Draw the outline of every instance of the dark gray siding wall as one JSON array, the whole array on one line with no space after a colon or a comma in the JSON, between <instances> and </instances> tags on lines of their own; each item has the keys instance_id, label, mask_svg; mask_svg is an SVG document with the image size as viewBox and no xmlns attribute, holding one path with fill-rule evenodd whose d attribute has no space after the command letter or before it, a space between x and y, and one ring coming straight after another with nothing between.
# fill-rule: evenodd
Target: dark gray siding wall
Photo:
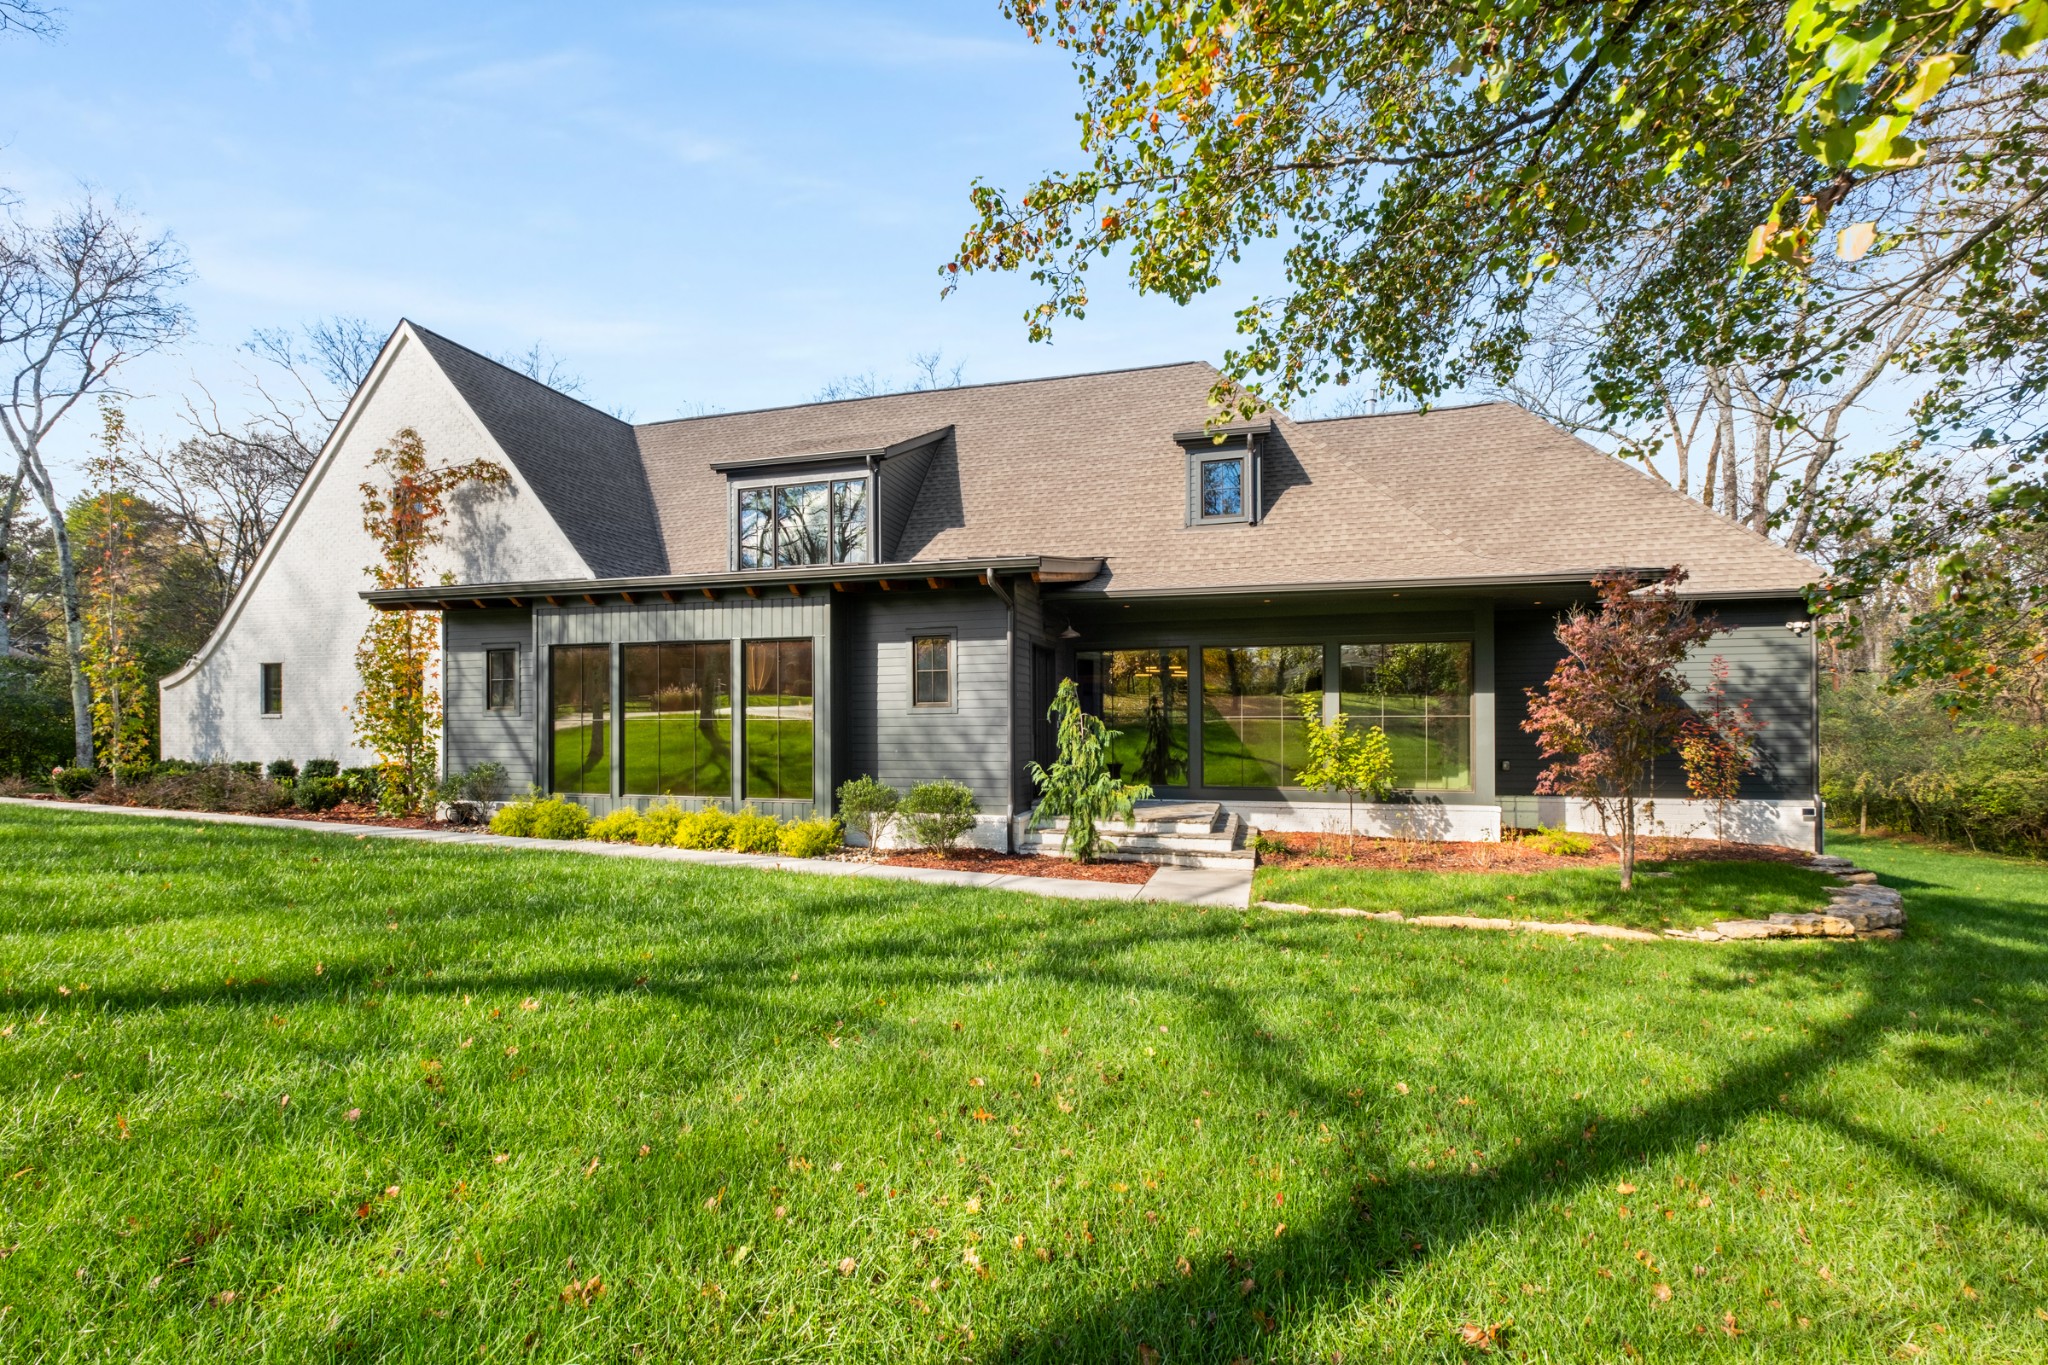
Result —
<instances>
[{"instance_id":1,"label":"dark gray siding wall","mask_svg":"<svg viewBox=\"0 0 2048 1365\"><path fill-rule=\"evenodd\" d=\"M839 776L871 774L901 790L922 781L951 777L972 787L985 815L1001 815L1007 800L1008 611L990 588L866 594L841 601L839 632L843 699ZM950 708L914 708L911 703L911 638L923 633L951 633L955 640L955 705Z\"/></svg>"},{"instance_id":2,"label":"dark gray siding wall","mask_svg":"<svg viewBox=\"0 0 2048 1365\"><path fill-rule=\"evenodd\" d=\"M1767 724L1759 737L1759 767L1743 781L1743 798L1799 801L1812 798L1815 783L1814 672L1812 636L1796 636L1785 623L1808 618L1804 604L1796 599L1757 603L1701 603L1699 609L1732 629L1697 651L1687 666L1689 703L1702 706L1714 656L1725 659L1730 670L1725 689L1731 702L1749 700L1753 713ZM1497 754L1508 766L1495 777L1503 795L1531 795L1542 763L1534 738L1520 728L1527 715L1527 691L1544 685L1563 652L1555 640L1556 612L1501 612L1496 627L1498 698ZM1687 795L1682 768L1674 755L1659 760L1654 794L1677 799Z\"/></svg>"},{"instance_id":3,"label":"dark gray siding wall","mask_svg":"<svg viewBox=\"0 0 2048 1365\"><path fill-rule=\"evenodd\" d=\"M1057 643L1046 628L1040 585L1027 578L1011 581L1015 598L1014 631L1011 662L1012 694L1016 701L1011 718L1012 750L1015 760L1012 782L1012 801L1020 810L1036 801L1036 791L1027 773L1034 754L1036 730L1043 707L1049 700L1033 696L1033 646L1052 647Z\"/></svg>"},{"instance_id":4,"label":"dark gray siding wall","mask_svg":"<svg viewBox=\"0 0 2048 1365\"><path fill-rule=\"evenodd\" d=\"M528 610L453 611L444 615L444 768L454 773L489 761L506 769L505 795L516 796L535 783L536 701L532 616ZM512 647L518 650L516 711L486 710L486 649Z\"/></svg>"},{"instance_id":5,"label":"dark gray siding wall","mask_svg":"<svg viewBox=\"0 0 2048 1365\"><path fill-rule=\"evenodd\" d=\"M902 532L917 504L920 492L940 442L936 443L892 457L882 462L877 473L875 530L876 538L875 555L877 562L892 562L897 558Z\"/></svg>"},{"instance_id":6,"label":"dark gray siding wall","mask_svg":"<svg viewBox=\"0 0 2048 1365\"><path fill-rule=\"evenodd\" d=\"M816 804L829 801L836 719L831 594L816 590L796 597L781 589L756 599L735 595L715 600L681 597L674 604L659 600L628 604L539 606L534 610L534 645L538 662L536 695L543 699L530 742L537 746L546 726L547 651L554 645L712 640L733 642L806 638L813 640L815 751L813 801L754 801L760 811L792 819L807 818ZM600 813L618 805L646 806L657 798L577 797ZM680 805L703 805L706 801L677 798ZM614 687L618 686L619 670L614 662Z\"/></svg>"}]
</instances>

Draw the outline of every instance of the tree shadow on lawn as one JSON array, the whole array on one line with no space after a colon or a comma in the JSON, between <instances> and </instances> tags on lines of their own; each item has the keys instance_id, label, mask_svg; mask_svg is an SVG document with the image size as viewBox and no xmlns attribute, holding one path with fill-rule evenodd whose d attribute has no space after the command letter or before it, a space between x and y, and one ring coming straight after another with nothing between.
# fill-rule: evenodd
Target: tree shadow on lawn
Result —
<instances>
[{"instance_id":1,"label":"tree shadow on lawn","mask_svg":"<svg viewBox=\"0 0 2048 1365\"><path fill-rule=\"evenodd\" d=\"M1846 1141L2045 1235L2048 1213L2023 1197L1989 1187L1929 1147L1877 1132L1828 1103L1786 1099L1831 1070L1888 1051L1931 1077L2015 1076L2038 1093L2045 1084L2034 1024L2048 962L2048 916L2019 904L1887 877L1908 887L1913 926L1901 943L1632 946L1618 950L1693 968L1691 990L1779 990L1811 1001L1839 991L1861 1005L1768 1056L1734 1068L1705 1091L1676 1097L1640 1113L1534 1135L1489 1170L1474 1175L1406 1169L1329 1196L1321 1213L1289 1208L1287 1233L1250 1251L1205 1251L1184 1276L1162 1263L1157 1281L1122 1289L1100 1274L1078 1283L1093 1296L989 1342L990 1356L1044 1359L1128 1357L1142 1340L1171 1359L1257 1355L1269 1342L1247 1309L1283 1306L1294 1321L1333 1301L1362 1297L1561 1196L1589 1198L1620 1171L1733 1134L1764 1113L1829 1126ZM1270 974L1259 989L1234 987L1224 978L1167 970L1179 948L1212 950L1243 932L1241 915L1150 910L1127 918L1121 905L1046 904L1018 896L1005 919L974 912L891 923L887 917L945 904L951 893L923 888L797 882L723 874L767 894L734 896L709 942L665 945L643 984L633 966L409 975L382 988L409 996L444 996L467 991L646 994L698 1011L742 1006L821 1028L839 1018L882 1036L900 1023L869 1008L878 994L1002 983L1171 996L1212 1027L1215 1055L1235 1088L1267 1087L1365 1152L1372 1146L1344 1083L1312 1074L1312 1062L1328 1050L1266 1026ZM1353 926L1256 917L1247 952L1293 946L1398 952L1422 931L1367 925L1365 950L1331 933ZM371 961L393 953L369 951L327 975L178 999L176 1003L332 1001L339 988L370 980ZM1466 989L1458 975L1418 961L1406 996L1454 1007ZM95 992L94 1009L163 1011L171 997L142 989ZM799 958L811 990L793 992L788 973ZM1237 1285L1248 1276L1266 1288L1248 1301ZM666 980L680 954L692 980ZM448 924L452 944L470 924L460 915ZM818 997L821 982L850 1003ZM814 930L792 939L791 922Z\"/></svg>"}]
</instances>

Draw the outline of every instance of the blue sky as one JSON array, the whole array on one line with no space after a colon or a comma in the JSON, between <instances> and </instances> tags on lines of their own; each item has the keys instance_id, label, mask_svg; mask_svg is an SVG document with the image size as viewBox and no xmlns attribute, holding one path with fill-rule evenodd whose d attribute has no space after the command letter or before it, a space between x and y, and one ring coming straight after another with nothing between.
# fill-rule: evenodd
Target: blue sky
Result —
<instances>
[{"instance_id":1,"label":"blue sky","mask_svg":"<svg viewBox=\"0 0 2048 1365\"><path fill-rule=\"evenodd\" d=\"M86 185L120 198L186 244L197 276L185 294L196 329L177 354L135 368L133 415L145 429L172 434L175 397L198 379L227 400L242 380L236 346L256 327L294 325L334 313L415 320L482 350L520 353L538 339L582 377L588 399L654 421L703 404L729 409L805 400L828 380L852 372L906 373L913 353L942 348L972 382L1218 356L1232 337L1231 304L1272 279L1270 263L1242 275L1242 287L1187 308L1134 296L1116 269L1102 272L1087 321L1065 326L1051 347L1027 344L1020 316L1032 297L1028 280L981 277L942 303L937 275L967 220L966 188L977 174L1011 187L1076 157L1073 75L1057 50L1033 47L989 0L858 4L403 4L369 0L71 0L61 38L0 45L0 178L36 217ZM86 414L63 445L80 451L94 424Z\"/></svg>"}]
</instances>

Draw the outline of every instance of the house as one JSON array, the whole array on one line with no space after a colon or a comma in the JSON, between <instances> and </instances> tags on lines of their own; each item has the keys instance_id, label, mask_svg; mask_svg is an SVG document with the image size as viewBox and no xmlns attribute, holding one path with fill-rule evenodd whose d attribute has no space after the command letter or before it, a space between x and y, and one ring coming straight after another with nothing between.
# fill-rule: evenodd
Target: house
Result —
<instances>
[{"instance_id":1,"label":"house","mask_svg":"<svg viewBox=\"0 0 2048 1365\"><path fill-rule=\"evenodd\" d=\"M441 614L445 770L502 763L514 790L534 784L603 810L652 802L743 804L791 817L829 809L837 783L866 772L896 785L949 776L973 787L984 813L980 842L1016 841L1033 797L1026 765L1051 758L1046 704L1066 676L1114 729L1123 770L1167 795L1216 802L1259 828L1316 829L1343 818L1343 803L1291 787L1303 739L1293 700L1305 692L1390 736L1401 792L1361 813L1364 828L1490 840L1505 826L1590 826L1578 804L1535 795L1540 756L1522 727L1526 695L1556 662L1555 620L1604 568L1686 566L1686 592L1732 629L1711 645L1768 728L1733 820L1743 838L1807 848L1817 840L1815 652L1802 595L1811 565L1509 403L1316 421L1271 417L1209 429L1212 368L1191 363L631 424L563 395L412 323L400 323L211 640L162 690L164 753L193 759L367 758L352 738L353 650L371 611L426 610ZM374 451L405 426L419 432L435 464L490 458L511 474L507 486L458 493L441 557L450 581L414 591L368 591L360 489ZM1661 774L1657 817L1674 833L1706 827L1674 764Z\"/></svg>"}]
</instances>

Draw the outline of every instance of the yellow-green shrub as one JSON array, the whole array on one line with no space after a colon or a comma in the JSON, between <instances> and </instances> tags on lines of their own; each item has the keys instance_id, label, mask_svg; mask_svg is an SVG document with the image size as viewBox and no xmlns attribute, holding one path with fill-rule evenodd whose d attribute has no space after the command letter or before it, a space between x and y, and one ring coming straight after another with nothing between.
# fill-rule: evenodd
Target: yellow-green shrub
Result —
<instances>
[{"instance_id":1,"label":"yellow-green shrub","mask_svg":"<svg viewBox=\"0 0 2048 1365\"><path fill-rule=\"evenodd\" d=\"M814 818L784 825L779 832L778 850L785 856L804 858L815 858L837 850L843 845L843 831L839 820L830 818Z\"/></svg>"},{"instance_id":2,"label":"yellow-green shrub","mask_svg":"<svg viewBox=\"0 0 2048 1365\"><path fill-rule=\"evenodd\" d=\"M778 852L781 823L775 816L758 813L749 805L733 816L727 839L727 846L737 852L773 854Z\"/></svg>"},{"instance_id":3,"label":"yellow-green shrub","mask_svg":"<svg viewBox=\"0 0 2048 1365\"><path fill-rule=\"evenodd\" d=\"M642 837L646 824L645 818L638 812L629 808L623 808L612 812L591 823L586 836L599 841L619 843L640 843L645 841Z\"/></svg>"},{"instance_id":4,"label":"yellow-green shrub","mask_svg":"<svg viewBox=\"0 0 2048 1365\"><path fill-rule=\"evenodd\" d=\"M643 846L668 846L673 844L679 823L685 812L672 802L663 802L650 806L643 814L642 821L636 841Z\"/></svg>"},{"instance_id":5,"label":"yellow-green shrub","mask_svg":"<svg viewBox=\"0 0 2048 1365\"><path fill-rule=\"evenodd\" d=\"M672 842L678 847L689 849L711 850L726 848L734 817L729 813L714 806L686 812L679 816Z\"/></svg>"},{"instance_id":6,"label":"yellow-green shrub","mask_svg":"<svg viewBox=\"0 0 2048 1365\"><path fill-rule=\"evenodd\" d=\"M1593 841L1590 836L1561 829L1540 828L1533 835L1527 836L1527 840L1539 851L1550 856L1570 857L1585 856L1592 851Z\"/></svg>"},{"instance_id":7,"label":"yellow-green shrub","mask_svg":"<svg viewBox=\"0 0 2048 1365\"><path fill-rule=\"evenodd\" d=\"M503 807L492 819L489 828L494 833L519 837L571 840L584 838L590 826L590 813L580 805L568 802L557 796L544 799L530 796Z\"/></svg>"}]
</instances>

